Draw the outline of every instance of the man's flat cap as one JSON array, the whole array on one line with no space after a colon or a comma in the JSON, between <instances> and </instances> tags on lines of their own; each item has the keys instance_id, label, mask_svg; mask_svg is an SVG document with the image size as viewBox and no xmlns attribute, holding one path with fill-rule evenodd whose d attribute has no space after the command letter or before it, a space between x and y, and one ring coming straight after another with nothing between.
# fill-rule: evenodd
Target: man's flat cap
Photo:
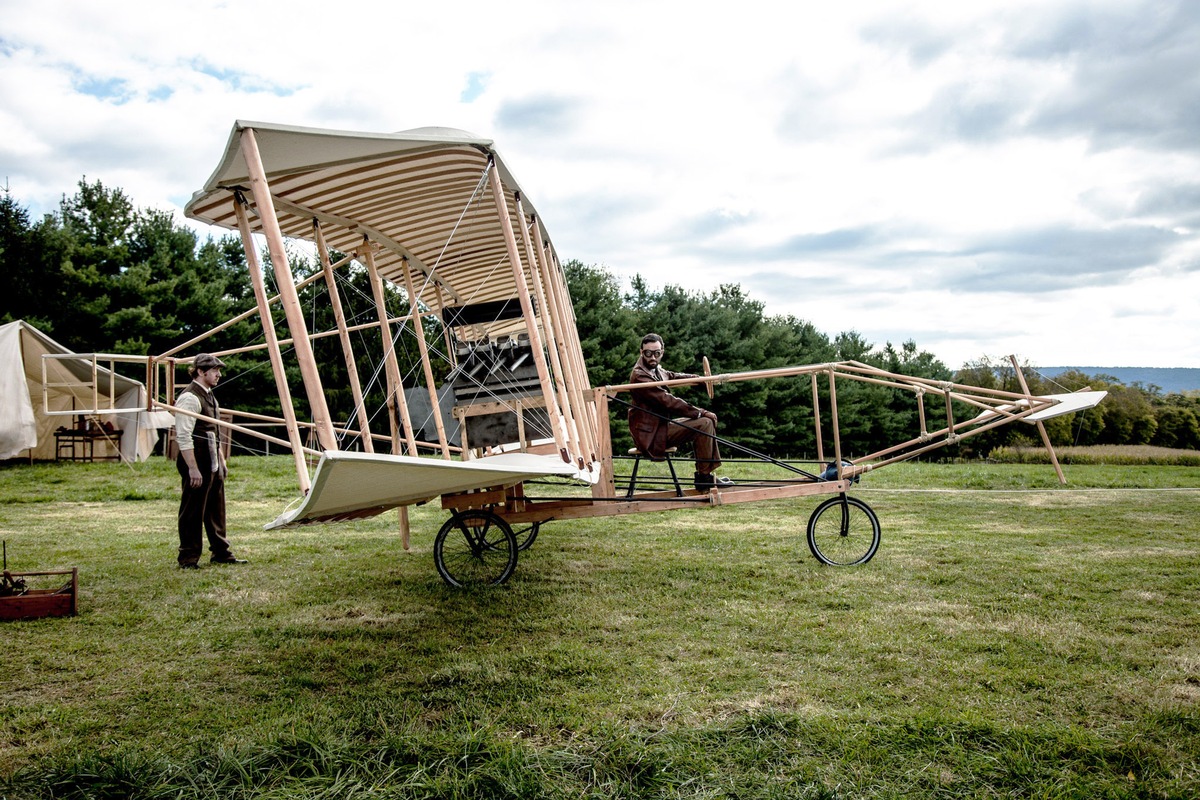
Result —
<instances>
[{"instance_id":1,"label":"man's flat cap","mask_svg":"<svg viewBox=\"0 0 1200 800\"><path fill-rule=\"evenodd\" d=\"M225 364L220 359L213 355L208 353L200 353L194 360L194 365L197 371L206 371L215 368L224 368Z\"/></svg>"}]
</instances>

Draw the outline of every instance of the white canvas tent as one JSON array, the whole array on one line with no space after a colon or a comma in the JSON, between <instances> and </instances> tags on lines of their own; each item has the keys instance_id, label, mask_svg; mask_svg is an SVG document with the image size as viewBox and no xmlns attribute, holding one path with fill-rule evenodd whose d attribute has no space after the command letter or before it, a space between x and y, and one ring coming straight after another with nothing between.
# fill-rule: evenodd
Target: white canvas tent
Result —
<instances>
[{"instance_id":1,"label":"white canvas tent","mask_svg":"<svg viewBox=\"0 0 1200 800\"><path fill-rule=\"evenodd\" d=\"M128 462L145 460L151 453L158 439L158 428L171 425L171 415L164 412L137 411L146 407L146 392L144 384L94 364L90 357L48 359L43 372L43 354L69 355L73 353L23 320L0 325L0 459L28 457L38 460L53 460L56 456L55 430L60 427L72 428L75 419L69 412L76 409L109 408L131 410L104 415L104 420L112 423L121 459ZM47 402L50 411L67 414L46 414L43 401L43 373L49 387Z\"/></svg>"}]
</instances>

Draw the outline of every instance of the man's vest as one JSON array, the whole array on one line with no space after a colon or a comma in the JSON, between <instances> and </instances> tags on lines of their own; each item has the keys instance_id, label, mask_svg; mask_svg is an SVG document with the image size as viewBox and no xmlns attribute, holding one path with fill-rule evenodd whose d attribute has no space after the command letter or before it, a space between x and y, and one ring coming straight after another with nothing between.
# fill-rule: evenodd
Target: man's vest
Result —
<instances>
[{"instance_id":1,"label":"man's vest","mask_svg":"<svg viewBox=\"0 0 1200 800\"><path fill-rule=\"evenodd\" d=\"M190 393L197 397L201 405L200 413L207 417L214 419L219 419L219 406L212 391L208 391L203 387L194 381L180 392L180 396L185 393ZM208 419L196 418L192 437L207 440L209 433L217 434L218 425Z\"/></svg>"}]
</instances>

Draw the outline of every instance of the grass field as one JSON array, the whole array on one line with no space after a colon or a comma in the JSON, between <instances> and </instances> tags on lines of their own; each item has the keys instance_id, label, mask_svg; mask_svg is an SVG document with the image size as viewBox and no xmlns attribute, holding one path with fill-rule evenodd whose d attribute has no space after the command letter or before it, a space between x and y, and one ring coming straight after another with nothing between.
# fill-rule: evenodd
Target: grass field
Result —
<instances>
[{"instance_id":1,"label":"grass field","mask_svg":"<svg viewBox=\"0 0 1200 800\"><path fill-rule=\"evenodd\" d=\"M442 585L432 564L432 536L446 516L435 505L413 509L413 551L401 550L394 513L365 522L268 533L261 530L296 494L290 458L234 458L229 490L232 540L249 565L178 571L174 563L177 475L162 458L137 466L68 464L0 467L0 529L13 571L80 567L80 616L0 624L0 798L134 797L309 798L867 798L1196 798L1200 787L1200 469L1184 467L1071 466L1063 489L1048 466L902 464L869 474L855 494L875 507L883 524L883 546L870 564L855 568L822 568L807 551L803 532L813 499L547 524L506 586L455 592Z\"/></svg>"}]
</instances>

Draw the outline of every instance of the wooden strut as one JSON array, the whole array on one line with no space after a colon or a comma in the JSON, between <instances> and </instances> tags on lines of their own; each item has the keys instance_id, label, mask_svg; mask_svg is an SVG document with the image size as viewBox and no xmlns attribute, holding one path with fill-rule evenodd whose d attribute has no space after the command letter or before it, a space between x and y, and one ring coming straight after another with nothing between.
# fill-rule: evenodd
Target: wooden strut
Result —
<instances>
[{"instance_id":1,"label":"wooden strut","mask_svg":"<svg viewBox=\"0 0 1200 800\"><path fill-rule=\"evenodd\" d=\"M499 513L509 524L554 520L561 520L616 516L690 508L719 506L844 492L849 489L849 480L791 483L763 487L741 486L701 493L687 490L683 497L676 496L675 491L640 493L632 499L611 496L605 497L558 499L523 498L521 506L506 507ZM498 498L491 496L467 495L443 495L443 509L476 507Z\"/></svg>"},{"instance_id":2,"label":"wooden strut","mask_svg":"<svg viewBox=\"0 0 1200 800\"><path fill-rule=\"evenodd\" d=\"M891 464L909 460L922 454L982 433L1033 413L1032 410L1024 410L1020 416L996 414L992 421L985 424L979 424L972 420L961 422L933 433L925 437L919 437L859 458L860 462L875 461L862 469L855 468L850 471L854 473L880 468ZM899 455L887 459L883 456L905 450ZM925 443L913 451L905 449L919 443ZM944 441L929 441L943 435L947 436ZM964 432L958 432L964 428L970 428Z\"/></svg>"},{"instance_id":3,"label":"wooden strut","mask_svg":"<svg viewBox=\"0 0 1200 800\"><path fill-rule=\"evenodd\" d=\"M292 447L290 442L235 423L206 417L200 413L187 411L171 404L159 403L157 407L175 414L180 414L198 419L203 419L223 428L287 447ZM297 451L300 455L301 464L305 455L320 456L322 452L301 445ZM307 470L303 472L302 488L303 493L308 493L308 488L304 485L307 480Z\"/></svg>"},{"instance_id":4,"label":"wooden strut","mask_svg":"<svg viewBox=\"0 0 1200 800\"><path fill-rule=\"evenodd\" d=\"M1035 423L1061 485L1066 485L1067 481L1061 467L1042 420L1037 420ZM1030 392L1025 378L1015 355L1010 355L1009 357L1022 390L1029 400L1031 407L1033 402L1033 397Z\"/></svg>"},{"instance_id":5,"label":"wooden strut","mask_svg":"<svg viewBox=\"0 0 1200 800\"><path fill-rule=\"evenodd\" d=\"M592 492L593 498L611 496L615 495L615 480L611 442L612 440L609 419L609 405L608 394L603 387L598 387L592 390L593 398L593 406L599 421L596 428L598 446L597 459L600 465L600 473L599 480L593 487Z\"/></svg>"},{"instance_id":6,"label":"wooden strut","mask_svg":"<svg viewBox=\"0 0 1200 800\"><path fill-rule=\"evenodd\" d=\"M837 406L835 369L830 368L828 373L830 408L832 434L835 451L834 456L836 467L836 473L839 481L843 479L843 456L841 447L838 410Z\"/></svg>"},{"instance_id":7,"label":"wooden strut","mask_svg":"<svg viewBox=\"0 0 1200 800\"><path fill-rule=\"evenodd\" d=\"M602 460L600 454L609 438L608 421L605 415L603 427L601 427L595 402L588 402L586 395L590 390L590 382L582 351L573 304L571 303L564 273L540 227L539 221L535 218L533 224L535 239L538 243L537 251L549 283L556 297L560 313L556 316L560 321L563 337L566 343L566 351L578 384L579 402L583 411L583 427L590 435L593 448L589 454L593 462Z\"/></svg>"},{"instance_id":8,"label":"wooden strut","mask_svg":"<svg viewBox=\"0 0 1200 800\"><path fill-rule=\"evenodd\" d=\"M558 392L557 402L564 416L565 434L569 449L577 455L585 451L581 444L580 432L574 417L574 411L567 390L568 380L559 349L558 338L555 327L556 310L549 300L526 224L526 219L520 194L515 194L516 216L520 223L521 238L537 305L540 310L539 321L546 340L553 380ZM582 469L583 461L581 456L577 456L577 463Z\"/></svg>"},{"instance_id":9,"label":"wooden strut","mask_svg":"<svg viewBox=\"0 0 1200 800\"><path fill-rule=\"evenodd\" d=\"M287 423L283 418L258 414L235 409L222 408L222 413L227 413L233 416L242 417L274 426L286 427ZM358 435L358 430L334 426L334 430L337 435L341 436ZM435 443L431 443L417 440L418 448L423 447L435 449L439 446ZM297 420L296 426L302 429L316 427L311 423ZM373 433L371 438L383 441L391 441L387 435ZM459 449L451 446L451 451L456 453ZM319 451L313 450L313 454L320 455ZM281 442L286 446L288 442ZM260 436L259 438L269 438Z\"/></svg>"},{"instance_id":10,"label":"wooden strut","mask_svg":"<svg viewBox=\"0 0 1200 800\"><path fill-rule=\"evenodd\" d=\"M558 316L557 305L550 300L527 226L521 198L517 194L516 199L517 220L521 220L522 240L541 315L542 324L547 338L551 364L558 390L558 403L564 414L567 427L566 433L572 449L577 454L577 465L584 469L582 454L591 450L582 444L581 432L575 417L575 410L567 388L575 382L568 374L562 358L555 322Z\"/></svg>"},{"instance_id":11,"label":"wooden strut","mask_svg":"<svg viewBox=\"0 0 1200 800\"><path fill-rule=\"evenodd\" d=\"M414 432L412 427L392 335L386 310L386 300L382 280L375 263L372 246L364 237L362 259L367 267L378 316L381 335L383 339L383 355L388 386L387 403L389 411L389 419L392 436L392 454L401 454L399 433L396 423L396 413L398 409L409 456L418 455Z\"/></svg>"},{"instance_id":12,"label":"wooden strut","mask_svg":"<svg viewBox=\"0 0 1200 800\"><path fill-rule=\"evenodd\" d=\"M217 333L260 313L257 306L241 313L213 327L201 334L154 357L156 361L161 360L179 353L200 342L207 340ZM322 273L316 273L297 282L295 286L297 291L322 278ZM244 352L261 347L224 350L212 353L216 355L223 355L238 352ZM333 264L332 267L335 271L353 259L348 256ZM272 295L267 300L268 306L278 304L281 300L281 295ZM290 343L291 339L281 339L280 344ZM318 338L319 334L312 334L310 338Z\"/></svg>"},{"instance_id":13,"label":"wooden strut","mask_svg":"<svg viewBox=\"0 0 1200 800\"><path fill-rule=\"evenodd\" d=\"M529 334L542 393L547 398L555 443L564 462L573 463L564 434L564 420L552 388L543 353L543 347L534 310L526 282L500 175L494 159L489 161L488 170L493 196L505 241L523 314Z\"/></svg>"},{"instance_id":14,"label":"wooden strut","mask_svg":"<svg viewBox=\"0 0 1200 800\"><path fill-rule=\"evenodd\" d=\"M49 407L49 388L68 388L73 397L79 397L74 393L77 389L90 386L92 393L91 409L100 414L142 410L140 405L127 408L117 408L116 403L116 363L141 363L144 358L119 354L97 353L85 354L77 353L68 354L48 354L41 360L42 408L43 413L49 416L59 416L74 415L79 412L75 409L54 410ZM87 359L90 367L90 383L81 383L77 380L61 382L51 380L49 372L49 363L53 361L67 361L76 362L82 359ZM102 409L100 405L99 380L101 368L109 374L108 389L106 394L107 406ZM100 361L109 365L105 368L100 367Z\"/></svg>"},{"instance_id":15,"label":"wooden strut","mask_svg":"<svg viewBox=\"0 0 1200 800\"><path fill-rule=\"evenodd\" d=\"M267 342L268 353L286 427L297 474L299 487L302 494L307 494L312 487L293 403L284 368L277 335L267 299L261 265L254 244L246 210L239 192L233 197L234 208L262 328ZM173 362L169 372L173 376Z\"/></svg>"},{"instance_id":16,"label":"wooden strut","mask_svg":"<svg viewBox=\"0 0 1200 800\"><path fill-rule=\"evenodd\" d=\"M447 359L452 370L457 369L457 353L454 345L453 336L450 326L443 324L442 329L443 340ZM444 309L446 306L445 296L441 284L435 282L434 287L437 294L439 308Z\"/></svg>"},{"instance_id":17,"label":"wooden strut","mask_svg":"<svg viewBox=\"0 0 1200 800\"><path fill-rule=\"evenodd\" d=\"M450 448L442 418L436 385L430 360L418 303L419 299L415 290L407 257L403 257L402 266L410 308L410 315L418 347L431 405L431 413L433 417L443 458L450 459Z\"/></svg>"},{"instance_id":18,"label":"wooden strut","mask_svg":"<svg viewBox=\"0 0 1200 800\"><path fill-rule=\"evenodd\" d=\"M924 401L925 392L924 388L918 388L915 393L919 419L920 433L920 438L928 438L927 422L926 417Z\"/></svg>"},{"instance_id":19,"label":"wooden strut","mask_svg":"<svg viewBox=\"0 0 1200 800\"><path fill-rule=\"evenodd\" d=\"M268 246L288 326L294 340L294 347L316 428L318 439L324 449L336 451L338 447L307 329L287 257L281 229L275 211L270 190L253 129L244 128L240 137L241 150L248 169L250 186ZM265 324L269 315L263 318Z\"/></svg>"},{"instance_id":20,"label":"wooden strut","mask_svg":"<svg viewBox=\"0 0 1200 800\"><path fill-rule=\"evenodd\" d=\"M537 243L535 250L536 262L543 276L553 310L552 323L557 327L562 360L568 376L568 394L575 409L574 418L580 433L580 441L587 458L587 469L592 470L592 463L597 460L596 425L585 392L588 387L587 373L582 361L582 355L575 328L568 292L560 269L548 257L536 218L532 222L533 234Z\"/></svg>"},{"instance_id":21,"label":"wooden strut","mask_svg":"<svg viewBox=\"0 0 1200 800\"><path fill-rule=\"evenodd\" d=\"M1025 394L977 387L949 382L894 374L852 361L846 361L748 371L649 383L610 385L603 388L609 393L629 391L638 388L695 384L711 382L716 384L827 373L831 370L845 379L912 391L922 388L928 392L963 402L989 412L1006 415L1014 419L1024 416L1026 411L1017 412L987 404L1003 400L1028 402L1030 398ZM1029 410L1049 407L1053 403L1045 402L1040 406L1035 404ZM979 394L966 394L967 391L986 392L987 398Z\"/></svg>"},{"instance_id":22,"label":"wooden strut","mask_svg":"<svg viewBox=\"0 0 1200 800\"><path fill-rule=\"evenodd\" d=\"M824 462L823 441L820 431L819 398L816 389L816 376L822 372L828 374L832 385L836 377L915 392L923 404L923 393L934 393L945 399L948 423L945 428L931 433L923 428L916 438L857 458L863 466L848 467L843 474L853 475L905 460L1027 416L1052 404L1029 395L999 390L983 390L962 384L896 375L858 362L848 361L817 365L779 368L700 378L679 379L648 384L631 384L605 387L606 392L628 391L637 387L684 385L705 382L721 383L764 378L776 378L809 374L813 383L814 415L817 432L818 460ZM996 418L984 425L977 418L954 422L952 401L958 401L981 409ZM840 434L836 427L836 395L832 394L835 445ZM834 463L840 465L842 459L839 452ZM915 450L907 450L915 445L923 445ZM943 436L945 441L931 441ZM975 390L976 394L968 394L966 390ZM901 451L899 456L886 457ZM1004 401L1010 401L1004 405L995 405Z\"/></svg>"},{"instance_id":23,"label":"wooden strut","mask_svg":"<svg viewBox=\"0 0 1200 800\"><path fill-rule=\"evenodd\" d=\"M210 351L214 355L220 357L237 354L254 352L266 349L266 344L258 344ZM336 329L312 333L309 333L309 339L314 342L320 339L337 336L341 333ZM378 329L378 321L351 325L347 325L346 332L351 333L371 328ZM407 314L389 317L388 324L402 324L407 322L411 316ZM290 338L278 339L278 343L281 347L290 346L294 341ZM316 273L319 277L322 273ZM257 314L256 308L253 314Z\"/></svg>"},{"instance_id":24,"label":"wooden strut","mask_svg":"<svg viewBox=\"0 0 1200 800\"><path fill-rule=\"evenodd\" d=\"M814 414L815 437L818 463L825 462L823 444L823 437L820 419L820 409L817 373L811 373L810 378Z\"/></svg>"},{"instance_id":25,"label":"wooden strut","mask_svg":"<svg viewBox=\"0 0 1200 800\"><path fill-rule=\"evenodd\" d=\"M581 349L572 306L562 270L549 251L549 243L542 237L536 218L532 223L536 243L535 253L554 311L551 321L557 327L561 355L568 378L568 392L574 407L574 418L580 433L580 441L586 455L588 471L598 459L599 446L597 442L598 431L594 414L594 407L589 401L588 392L590 388L586 367L583 362Z\"/></svg>"},{"instance_id":26,"label":"wooden strut","mask_svg":"<svg viewBox=\"0 0 1200 800\"><path fill-rule=\"evenodd\" d=\"M359 375L339 290L336 283L334 268L329 259L329 251L320 222L314 218L313 223L314 235L322 268L334 313L336 326L350 383L356 416L359 422L359 438L366 453L374 452L369 422L369 418L363 397Z\"/></svg>"}]
</instances>

